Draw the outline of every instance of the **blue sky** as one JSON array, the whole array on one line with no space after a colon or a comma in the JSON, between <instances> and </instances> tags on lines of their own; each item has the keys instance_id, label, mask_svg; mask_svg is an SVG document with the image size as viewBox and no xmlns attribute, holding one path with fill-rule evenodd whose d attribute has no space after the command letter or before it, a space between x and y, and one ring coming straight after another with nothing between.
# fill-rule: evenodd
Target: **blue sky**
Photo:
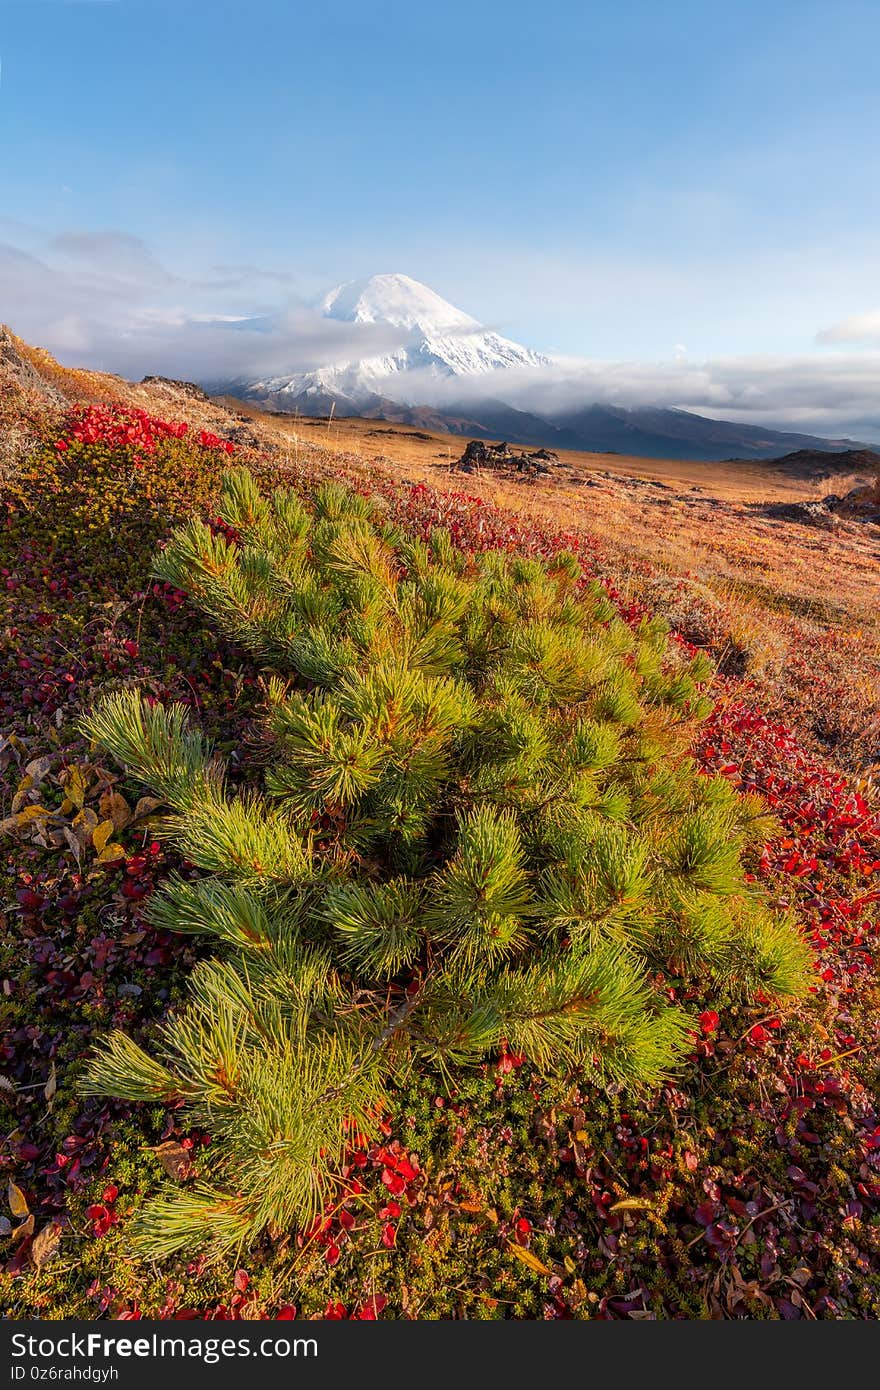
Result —
<instances>
[{"instance_id":1,"label":"blue sky","mask_svg":"<svg viewBox=\"0 0 880 1390\"><path fill-rule=\"evenodd\" d=\"M701 0L624 0L536 5L492 0L308 4L261 0L0 0L0 277L0 315L51 340L48 345L111 365L125 286L147 314L190 316L262 312L297 304L331 284L377 271L403 270L499 330L546 351L621 363L807 358L819 374L846 354L862 379L880 344L880 85L880 4L875 0ZM45 268L40 307L20 303L33 264Z\"/></svg>"}]
</instances>

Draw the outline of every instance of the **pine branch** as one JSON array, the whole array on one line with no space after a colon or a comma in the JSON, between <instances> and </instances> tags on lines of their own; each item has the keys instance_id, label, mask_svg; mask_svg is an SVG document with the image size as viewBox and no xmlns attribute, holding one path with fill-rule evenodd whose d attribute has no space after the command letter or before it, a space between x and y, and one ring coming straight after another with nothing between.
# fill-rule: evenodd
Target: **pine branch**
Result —
<instances>
[{"instance_id":1,"label":"pine branch","mask_svg":"<svg viewBox=\"0 0 880 1390\"><path fill-rule=\"evenodd\" d=\"M243 766L246 791L234 794L207 742L179 705L158 707L126 691L101 700L82 727L176 812L162 830L206 879L173 878L145 909L154 926L216 938L217 954L191 971L185 1003L162 1023L151 1054L115 1032L88 1068L86 1090L181 1106L184 1118L213 1134L197 1186L159 1197L147 1207L138 1240L155 1256L195 1246L228 1249L311 1220L332 1193L351 1124L371 1133L386 1089L416 1059L446 1071L484 1061L505 1042L545 1069L578 1069L601 1085L651 1088L675 1073L692 1047L692 1020L670 1001L662 982L672 975L710 997L787 996L804 990L809 951L793 926L744 875L743 853L773 825L761 804L699 771L687 751L707 706L708 664L670 649L663 621L622 622L600 584L584 585L577 559L465 553L440 529L424 542L385 522L380 504L334 483L307 500L282 489L265 498L248 471L225 475L220 511L237 538L228 540L196 521L178 530L156 563L156 573L185 591L210 622L275 673L268 682L261 761Z\"/></svg>"}]
</instances>

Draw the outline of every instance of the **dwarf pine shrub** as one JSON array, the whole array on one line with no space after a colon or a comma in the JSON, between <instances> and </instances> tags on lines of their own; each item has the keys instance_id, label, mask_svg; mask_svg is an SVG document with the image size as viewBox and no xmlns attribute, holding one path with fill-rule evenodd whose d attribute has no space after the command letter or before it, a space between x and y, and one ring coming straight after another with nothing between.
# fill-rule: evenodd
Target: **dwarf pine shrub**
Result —
<instances>
[{"instance_id":1,"label":"dwarf pine shrub","mask_svg":"<svg viewBox=\"0 0 880 1390\"><path fill-rule=\"evenodd\" d=\"M154 566L157 577L185 590L210 621L269 668L258 790L238 792L181 707L148 705L130 690L110 695L88 717L87 730L172 808L166 831L202 878L173 878L147 909L157 927L214 935L219 950L192 971L187 1004L167 1020L152 1056L117 1032L90 1065L87 1089L132 1100L182 1104L191 1121L211 1131L208 1179L158 1198L144 1211L141 1240L154 1255L199 1243L226 1246L312 1219L330 1195L351 1131L374 1132L389 1082L411 1065L448 1069L478 1063L507 1046L543 1068L578 1070L603 1085L653 1086L675 1069L691 1046L688 1015L670 1000L668 986L699 984L714 997L793 994L801 989L806 955L793 925L772 913L741 865L744 850L773 828L760 802L699 771L686 750L711 704L699 688L711 672L669 647L664 623L646 618L635 630L620 620L600 585L584 585L576 560L566 553L545 562L499 553L459 554L441 529L425 543L389 526L372 502L333 484L318 489L310 506L285 489L264 500L247 470L225 475L221 535L196 520L177 532Z\"/></svg>"}]
</instances>

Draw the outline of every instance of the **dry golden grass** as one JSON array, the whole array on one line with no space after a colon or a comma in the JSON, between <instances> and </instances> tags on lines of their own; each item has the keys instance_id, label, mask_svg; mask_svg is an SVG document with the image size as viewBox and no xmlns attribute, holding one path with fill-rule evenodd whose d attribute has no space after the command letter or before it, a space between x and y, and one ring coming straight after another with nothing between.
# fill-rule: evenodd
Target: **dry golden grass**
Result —
<instances>
[{"instance_id":1,"label":"dry golden grass","mask_svg":"<svg viewBox=\"0 0 880 1390\"><path fill-rule=\"evenodd\" d=\"M835 488L821 484L806 484L781 473L774 474L758 463L705 463L676 459L660 460L613 454L559 450L560 461L571 468L574 480L606 474L622 478L635 478L710 492L714 495L748 501L794 500L818 496ZM453 466L463 451L466 441L462 436L423 430L378 420L354 418L316 419L265 414L253 407L236 403L236 408L288 435L295 434L302 444L315 444L359 456L366 462L371 460L424 469L424 480L436 481L437 472Z\"/></svg>"},{"instance_id":2,"label":"dry golden grass","mask_svg":"<svg viewBox=\"0 0 880 1390\"><path fill-rule=\"evenodd\" d=\"M264 415L242 406L260 430L275 436L293 454L344 453L349 463L366 471L377 466L409 481L462 490L510 510L563 528L576 527L597 535L623 574L643 569L645 561L667 573L697 578L726 600L813 619L852 624L880 639L878 572L880 538L875 527L846 521L832 531L763 515L763 504L804 501L845 490L852 480L805 481L762 465L663 460L563 451L559 457L569 466L546 480L526 481L490 473L466 474L452 468L465 446L462 438L366 420L310 420Z\"/></svg>"}]
</instances>

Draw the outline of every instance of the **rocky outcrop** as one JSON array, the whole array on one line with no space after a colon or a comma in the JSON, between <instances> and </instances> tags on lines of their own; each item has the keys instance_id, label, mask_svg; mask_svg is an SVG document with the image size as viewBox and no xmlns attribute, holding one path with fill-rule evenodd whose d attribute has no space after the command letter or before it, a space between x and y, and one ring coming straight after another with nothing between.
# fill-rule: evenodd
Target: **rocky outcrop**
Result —
<instances>
[{"instance_id":1,"label":"rocky outcrop","mask_svg":"<svg viewBox=\"0 0 880 1390\"><path fill-rule=\"evenodd\" d=\"M23 354L18 340L5 325L0 325L0 392L9 392L35 396L47 404L63 408L68 404L67 398L55 386L48 382Z\"/></svg>"},{"instance_id":2,"label":"rocky outcrop","mask_svg":"<svg viewBox=\"0 0 880 1390\"><path fill-rule=\"evenodd\" d=\"M141 385L163 389L164 393L207 402L210 398L205 391L195 383L173 379L157 375L149 375L142 378Z\"/></svg>"},{"instance_id":3,"label":"rocky outcrop","mask_svg":"<svg viewBox=\"0 0 880 1390\"><path fill-rule=\"evenodd\" d=\"M564 465L556 452L543 448L533 451L512 448L505 442L494 444L478 439L471 439L455 467L462 471L472 473L491 471L510 473L532 477L547 474Z\"/></svg>"},{"instance_id":4,"label":"rocky outcrop","mask_svg":"<svg viewBox=\"0 0 880 1390\"><path fill-rule=\"evenodd\" d=\"M841 500L831 495L821 499L791 502L778 502L765 504L760 509L763 515L775 520L793 522L821 529L832 530L840 524L840 519L834 507Z\"/></svg>"},{"instance_id":5,"label":"rocky outcrop","mask_svg":"<svg viewBox=\"0 0 880 1390\"><path fill-rule=\"evenodd\" d=\"M835 510L841 516L880 524L880 475L872 481L863 483L855 487L840 499L835 499Z\"/></svg>"},{"instance_id":6,"label":"rocky outcrop","mask_svg":"<svg viewBox=\"0 0 880 1390\"><path fill-rule=\"evenodd\" d=\"M872 481L862 481L842 496L829 494L821 498L788 503L768 503L762 508L763 514L778 520L792 521L829 530L839 526L843 520L880 524L880 476Z\"/></svg>"}]
</instances>

